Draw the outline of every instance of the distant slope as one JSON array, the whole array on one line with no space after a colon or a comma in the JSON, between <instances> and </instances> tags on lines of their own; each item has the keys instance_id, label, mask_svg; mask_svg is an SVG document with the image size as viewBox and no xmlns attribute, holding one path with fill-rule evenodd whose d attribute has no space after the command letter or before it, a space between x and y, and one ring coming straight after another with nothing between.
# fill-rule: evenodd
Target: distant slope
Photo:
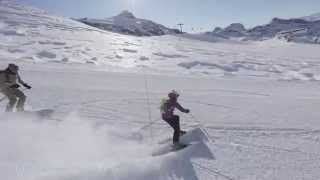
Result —
<instances>
[{"instance_id":1,"label":"distant slope","mask_svg":"<svg viewBox=\"0 0 320 180\"><path fill-rule=\"evenodd\" d=\"M179 30L175 29L171 29L159 24L153 22L149 20L141 19L137 18L131 13L127 11L123 11L123 12L116 16L110 18L104 19L90 19L88 18L78 19L78 21L82 22L88 25L96 27L100 29L111 31L113 32L125 34L139 36L156 36L170 34L179 34L180 32Z\"/></svg>"},{"instance_id":2,"label":"distant slope","mask_svg":"<svg viewBox=\"0 0 320 180\"><path fill-rule=\"evenodd\" d=\"M176 36L170 35L145 38L104 31L67 18L51 15L42 10L10 3L1 2L0 7L1 18L0 25L0 65L5 66L10 62L22 63L26 62L37 63L51 63L57 66L67 66L71 68L79 66L87 68L97 68L105 71L128 72L138 72L162 74L173 74L215 76L256 76L270 78L306 80L320 80L319 66L313 62L320 59L319 51L320 45L289 44L274 38L268 41L244 41L249 39L248 32L241 24L233 24L227 28L227 32L224 36L200 35L193 35L187 34ZM285 28L286 21L275 21L275 27L282 23ZM266 25L261 29L273 28ZM216 29L216 34L223 30ZM310 23L303 20L298 20L304 23ZM215 43L203 42L208 40ZM285 31L276 30L280 31L283 35ZM231 39L226 38L232 35ZM257 33L261 31L257 28Z\"/></svg>"},{"instance_id":3,"label":"distant slope","mask_svg":"<svg viewBox=\"0 0 320 180\"><path fill-rule=\"evenodd\" d=\"M91 52L90 46L94 46L94 40L101 39L104 41L112 41L115 35L67 18L51 15L44 11L39 9L10 2L6 2L0 1L0 51L0 58L3 60L21 60L33 62L52 62L75 63L98 63L98 59L93 54L98 54L98 51ZM103 49L103 51L107 51L109 49Z\"/></svg>"}]
</instances>

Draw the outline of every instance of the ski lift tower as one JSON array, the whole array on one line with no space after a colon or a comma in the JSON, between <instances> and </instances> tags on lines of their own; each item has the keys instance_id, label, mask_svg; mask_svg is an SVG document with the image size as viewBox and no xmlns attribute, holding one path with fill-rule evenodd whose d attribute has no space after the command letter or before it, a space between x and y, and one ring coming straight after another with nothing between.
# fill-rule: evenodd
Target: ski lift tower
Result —
<instances>
[{"instance_id":1,"label":"ski lift tower","mask_svg":"<svg viewBox=\"0 0 320 180\"><path fill-rule=\"evenodd\" d=\"M182 28L184 24L180 23L178 24L176 24L180 26L180 30L182 34L183 32Z\"/></svg>"}]
</instances>

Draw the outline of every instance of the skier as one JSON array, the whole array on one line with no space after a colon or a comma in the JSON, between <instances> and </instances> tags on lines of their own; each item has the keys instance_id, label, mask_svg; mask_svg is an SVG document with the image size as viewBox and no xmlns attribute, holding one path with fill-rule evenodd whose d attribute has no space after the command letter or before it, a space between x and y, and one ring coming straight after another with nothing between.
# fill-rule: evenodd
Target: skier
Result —
<instances>
[{"instance_id":1,"label":"skier","mask_svg":"<svg viewBox=\"0 0 320 180\"><path fill-rule=\"evenodd\" d=\"M30 86L23 81L20 77L18 73L19 68L17 65L13 64L9 64L7 68L4 70L0 71L0 90L9 100L9 101L6 107L6 112L12 112L16 104L16 110L19 111L24 111L24 106L26 99L26 97L24 93L20 90L19 89L20 85L17 83L19 83L28 89L31 89L31 86Z\"/></svg>"},{"instance_id":2,"label":"skier","mask_svg":"<svg viewBox=\"0 0 320 180\"><path fill-rule=\"evenodd\" d=\"M191 112L190 111L189 109L186 109L181 106L178 102L177 100L179 96L179 95L176 91L172 90L168 95L169 99L163 99L161 103L161 108L160 106L161 111L162 119L170 125L174 130L173 139L173 143L175 147L184 146L178 142L181 134L182 135L186 133L186 132L181 130L180 127L180 118L179 116L174 114L174 112L175 108L176 108L182 112L187 113Z\"/></svg>"}]
</instances>

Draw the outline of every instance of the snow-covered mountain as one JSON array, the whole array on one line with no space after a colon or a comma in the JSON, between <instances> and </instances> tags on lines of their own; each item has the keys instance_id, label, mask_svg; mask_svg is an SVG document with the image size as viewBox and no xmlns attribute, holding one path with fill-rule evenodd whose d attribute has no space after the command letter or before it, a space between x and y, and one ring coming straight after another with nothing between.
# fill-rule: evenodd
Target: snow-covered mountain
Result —
<instances>
[{"instance_id":1,"label":"snow-covered mountain","mask_svg":"<svg viewBox=\"0 0 320 180\"><path fill-rule=\"evenodd\" d=\"M285 19L275 18L269 23L265 25L257 26L253 28L246 30L243 25L239 23L235 23L225 28L217 28L212 32L205 33L212 36L223 37L227 39L235 38L236 37L241 38L241 40L262 40L271 39L277 37L284 37L288 41L300 42L311 43L320 43L320 21L316 19L319 16L315 15L307 18Z\"/></svg>"},{"instance_id":2,"label":"snow-covered mountain","mask_svg":"<svg viewBox=\"0 0 320 180\"><path fill-rule=\"evenodd\" d=\"M10 3L2 3L0 9L2 21L0 27L0 57L8 61L23 61L39 63L82 64L89 66L96 66L113 71L129 71L136 72L141 70L156 73L188 74L209 76L240 75L246 74L280 78L290 78L308 80L319 80L320 70L311 63L304 64L299 57L303 56L313 59L318 52L317 47L307 47L302 45L286 46L279 40L265 41L262 46L258 42L238 41L249 32L240 24L234 24L224 29L216 29L216 34L223 34L217 37L211 35L201 36L185 34L176 36L171 35L143 38L104 31L67 18L50 15L44 11L37 9ZM287 23L274 19L274 26L266 26L261 29L270 28L273 33L273 28ZM253 31L257 34L268 34L258 28ZM286 58L281 58L283 50L289 52ZM277 46L280 51L269 51L268 49ZM254 59L256 65L251 64L247 59ZM233 40L225 40L227 36L232 36ZM126 13L127 18L134 17L130 14ZM272 61L265 61L271 57ZM284 67L280 64L289 64ZM309 49L303 51L296 49ZM256 48L258 43L261 48ZM267 50L269 55L264 55ZM215 43L203 42L210 41ZM287 73L293 71L295 73Z\"/></svg>"},{"instance_id":3,"label":"snow-covered mountain","mask_svg":"<svg viewBox=\"0 0 320 180\"><path fill-rule=\"evenodd\" d=\"M319 21L320 19L320 13L316 13L309 16L307 16L300 18L308 21Z\"/></svg>"},{"instance_id":4,"label":"snow-covered mountain","mask_svg":"<svg viewBox=\"0 0 320 180\"><path fill-rule=\"evenodd\" d=\"M101 29L119 33L132 35L139 36L156 36L168 34L179 34L180 32L179 30L175 29L171 29L159 24L153 22L149 20L141 19L135 17L131 12L127 11L123 11L123 12L116 16L110 18L104 19L90 19L88 18L78 19L79 21L91 26L93 26Z\"/></svg>"},{"instance_id":5,"label":"snow-covered mountain","mask_svg":"<svg viewBox=\"0 0 320 180\"><path fill-rule=\"evenodd\" d=\"M225 37L240 37L245 35L246 30L244 26L240 23L234 23L232 24L231 24L225 28L224 29L220 28L216 28L213 32Z\"/></svg>"}]
</instances>

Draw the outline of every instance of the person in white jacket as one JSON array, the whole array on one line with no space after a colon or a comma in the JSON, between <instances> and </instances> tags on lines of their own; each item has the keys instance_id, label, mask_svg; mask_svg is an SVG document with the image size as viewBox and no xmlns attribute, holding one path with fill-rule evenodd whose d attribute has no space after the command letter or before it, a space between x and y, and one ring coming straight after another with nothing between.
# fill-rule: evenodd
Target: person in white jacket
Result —
<instances>
[{"instance_id":1,"label":"person in white jacket","mask_svg":"<svg viewBox=\"0 0 320 180\"><path fill-rule=\"evenodd\" d=\"M0 71L0 90L9 100L9 101L6 107L6 112L12 112L15 106L17 111L24 111L24 106L26 99L26 97L24 93L19 89L20 85L19 84L23 85L26 89L31 89L31 86L30 86L23 81L20 77L18 73L19 68L17 65L13 64L9 64L7 68L4 70Z\"/></svg>"}]
</instances>

